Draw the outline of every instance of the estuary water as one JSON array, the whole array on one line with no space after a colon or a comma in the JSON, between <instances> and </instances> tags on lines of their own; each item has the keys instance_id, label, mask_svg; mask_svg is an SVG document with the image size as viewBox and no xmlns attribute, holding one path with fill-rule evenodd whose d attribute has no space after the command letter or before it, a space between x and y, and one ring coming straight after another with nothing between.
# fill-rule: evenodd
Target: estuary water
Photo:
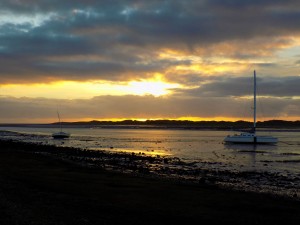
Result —
<instances>
[{"instance_id":1,"label":"estuary water","mask_svg":"<svg viewBox=\"0 0 300 225\"><path fill-rule=\"evenodd\" d=\"M283 188L293 189L293 193L299 193L300 189L300 132L284 130L285 131L262 132L258 132L259 135L271 135L280 139L277 145L256 145L256 146L244 144L239 145L235 144L224 144L223 140L226 135L235 133L234 132L226 131L190 130L156 129L146 129L142 128L128 129L124 128L120 129L116 128L64 128L64 131L71 133L71 138L63 140L56 140L51 137L52 133L57 131L57 128L29 127L1 127L1 139L9 139L27 142L40 143L52 145L74 147L89 150L103 150L113 152L126 152L131 154L159 156L160 157L176 157L194 167L203 168L219 172L228 171L231 173L250 172L254 172L260 174L271 174L284 178L288 179ZM275 184L270 184L271 181L266 181L263 185L269 184L274 186Z\"/></svg>"}]
</instances>

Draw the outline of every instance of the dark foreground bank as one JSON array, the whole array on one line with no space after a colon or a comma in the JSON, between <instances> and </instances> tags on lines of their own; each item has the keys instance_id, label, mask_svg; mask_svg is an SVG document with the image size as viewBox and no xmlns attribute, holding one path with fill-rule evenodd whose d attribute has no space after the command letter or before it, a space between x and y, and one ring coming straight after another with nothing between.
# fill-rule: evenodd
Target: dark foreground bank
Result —
<instances>
[{"instance_id":1,"label":"dark foreground bank","mask_svg":"<svg viewBox=\"0 0 300 225\"><path fill-rule=\"evenodd\" d=\"M58 152L59 148L18 143L7 141L0 141L0 224L41 224L45 225L56 224L161 224L214 224L218 223L245 224L299 224L300 218L300 202L267 195L224 190L210 185L202 184L185 184L161 179L145 178L107 171L103 168L90 168L68 160L60 160L57 154L50 154L49 151ZM74 153L78 150L69 150Z\"/></svg>"}]
</instances>

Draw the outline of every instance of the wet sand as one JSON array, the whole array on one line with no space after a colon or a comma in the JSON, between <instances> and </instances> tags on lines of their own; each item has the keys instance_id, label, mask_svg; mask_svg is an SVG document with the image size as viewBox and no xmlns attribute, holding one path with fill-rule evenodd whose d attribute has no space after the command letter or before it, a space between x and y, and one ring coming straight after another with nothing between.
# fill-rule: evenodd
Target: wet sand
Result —
<instances>
[{"instance_id":1,"label":"wet sand","mask_svg":"<svg viewBox=\"0 0 300 225\"><path fill-rule=\"evenodd\" d=\"M98 153L97 157L102 154L103 160L97 161L98 165L92 164L93 158L90 152L74 149L40 145L19 143L10 141L0 141L0 224L41 224L45 225L56 224L182 224L200 223L207 224L225 223L238 224L298 224L300 220L300 202L277 196L224 189L207 182L193 183L185 182L175 179L163 179L149 175L147 168L131 162L147 159L136 156L127 157L128 164L124 164L126 174L120 172L121 168L118 159L118 155L107 155L103 152ZM90 161L83 160L83 155L89 155Z\"/></svg>"}]
</instances>

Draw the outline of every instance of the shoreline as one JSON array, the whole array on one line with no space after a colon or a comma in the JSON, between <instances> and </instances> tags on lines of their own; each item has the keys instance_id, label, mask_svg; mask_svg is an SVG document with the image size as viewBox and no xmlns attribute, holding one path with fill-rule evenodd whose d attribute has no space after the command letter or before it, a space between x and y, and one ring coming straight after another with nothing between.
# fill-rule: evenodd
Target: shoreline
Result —
<instances>
[{"instance_id":1,"label":"shoreline","mask_svg":"<svg viewBox=\"0 0 300 225\"><path fill-rule=\"evenodd\" d=\"M0 153L0 208L2 209L1 224L41 224L45 225L58 224L166 224L202 222L211 224L225 222L233 224L281 224L285 223L292 224L298 224L300 217L300 202L278 196L225 189L206 183L195 184L187 182L177 182L177 180L159 179L149 176L140 176L130 173L123 173L113 170L108 170L102 167L92 167L85 163L81 164L75 160L64 158L60 151L70 152L81 155L87 152L76 149L24 143L12 141L0 141L1 148Z\"/></svg>"},{"instance_id":2,"label":"shoreline","mask_svg":"<svg viewBox=\"0 0 300 225\"><path fill-rule=\"evenodd\" d=\"M300 202L280 196L267 194L233 190L229 188L222 188L214 184L213 179L209 184L205 179L198 183L192 182L179 182L175 179L160 179L147 173L143 167L139 168L136 173L123 172L107 167L96 167L85 160L79 161L75 160L77 156L90 155L92 152L71 148L32 144L12 141L0 141L1 148L0 167L0 207L2 211L0 218L0 224L78 224L167 224L199 222L213 223L250 224L256 223L273 224L298 224L300 217ZM117 165L117 155L112 154L111 161ZM137 161L141 160L140 156L132 156ZM98 152L104 156L108 157L106 152ZM73 157L65 157L66 152Z\"/></svg>"},{"instance_id":3,"label":"shoreline","mask_svg":"<svg viewBox=\"0 0 300 225\"><path fill-rule=\"evenodd\" d=\"M140 123L142 124L118 124L116 121L116 124L108 124L104 123L97 124L88 123L64 123L61 125L56 123L48 124L8 124L0 123L0 130L4 127L9 127L32 128L49 128L53 129L57 128L70 129L79 129L83 128L96 129L127 129L132 130L130 129L137 130L141 129L150 130L193 130L198 131L196 130L207 131L217 131L240 132L249 132L250 126L239 126L236 124L233 126L207 125L179 124L147 124ZM286 125L288 126L265 126L257 127L257 131L262 132L300 132L300 126ZM232 123L238 123L237 121Z\"/></svg>"},{"instance_id":4,"label":"shoreline","mask_svg":"<svg viewBox=\"0 0 300 225\"><path fill-rule=\"evenodd\" d=\"M151 155L147 155L143 153L125 152L118 152L102 150L90 150L73 147L59 146L42 143L25 142L14 140L0 140L1 145L5 144L16 149L22 149L22 151L43 155L83 167L111 171L124 174L128 174L139 177L167 180L185 184L202 185L232 190L266 194L268 195L300 201L300 176L291 176L274 172L250 170L231 170L225 169L221 170L216 167L218 162L192 162L187 162L177 157L169 156Z\"/></svg>"}]
</instances>

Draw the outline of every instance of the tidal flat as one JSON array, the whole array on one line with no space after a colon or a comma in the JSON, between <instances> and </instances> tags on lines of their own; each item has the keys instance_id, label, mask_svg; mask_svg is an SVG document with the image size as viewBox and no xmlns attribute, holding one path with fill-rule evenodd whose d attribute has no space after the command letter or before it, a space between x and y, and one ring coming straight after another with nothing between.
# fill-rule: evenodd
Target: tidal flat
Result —
<instances>
[{"instance_id":1,"label":"tidal flat","mask_svg":"<svg viewBox=\"0 0 300 225\"><path fill-rule=\"evenodd\" d=\"M199 178L198 182L173 178L168 179L164 176L153 175L146 166L149 160L158 160L136 155L127 155L127 162L133 161L137 163L128 163L129 169L119 163L124 156L110 153L99 152L92 157L91 152L73 148L59 147L1 140L0 145L0 224L41 224L45 225L58 224L186 224L199 222L209 224L220 223L243 224L297 224L300 220L300 204L299 200L271 194L250 192L241 190L232 190L228 187L222 187L216 184L216 178ZM94 159L101 154L103 160L93 164ZM182 163L177 159L173 159L177 163ZM163 163L174 163L170 160Z\"/></svg>"}]
</instances>

